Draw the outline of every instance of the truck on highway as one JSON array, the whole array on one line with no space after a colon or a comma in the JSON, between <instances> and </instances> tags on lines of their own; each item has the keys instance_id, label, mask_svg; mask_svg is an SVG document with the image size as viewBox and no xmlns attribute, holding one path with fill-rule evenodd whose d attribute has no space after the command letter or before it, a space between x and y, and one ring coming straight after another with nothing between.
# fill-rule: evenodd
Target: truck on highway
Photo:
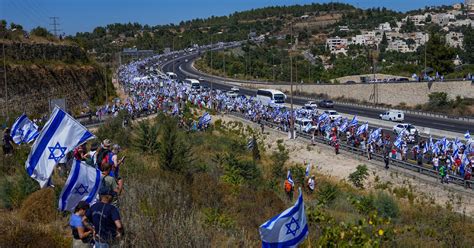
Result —
<instances>
[{"instance_id":1,"label":"truck on highway","mask_svg":"<svg viewBox=\"0 0 474 248\"><path fill-rule=\"evenodd\" d=\"M380 119L385 120L397 122L403 122L404 120L404 114L402 111L398 110L389 110L379 115Z\"/></svg>"}]
</instances>

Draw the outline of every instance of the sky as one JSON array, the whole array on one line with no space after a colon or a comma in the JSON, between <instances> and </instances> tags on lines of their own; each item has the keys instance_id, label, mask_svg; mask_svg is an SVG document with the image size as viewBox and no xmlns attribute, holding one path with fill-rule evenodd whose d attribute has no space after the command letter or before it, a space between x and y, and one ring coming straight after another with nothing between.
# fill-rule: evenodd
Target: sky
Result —
<instances>
[{"instance_id":1,"label":"sky","mask_svg":"<svg viewBox=\"0 0 474 248\"><path fill-rule=\"evenodd\" d=\"M0 0L0 19L5 19L9 22L21 24L27 30L39 26L52 29L50 17L58 17L59 28L68 35L80 32L92 31L96 27L118 22L122 23L135 22L152 25L175 23L185 20L215 16L227 15L237 11L277 5L287 5L315 3L327 3L331 0L310 1L306 0ZM462 0L338 0L332 0L332 2L348 3L360 8L383 7L399 11L404 11L436 5L449 5L460 2Z\"/></svg>"}]
</instances>

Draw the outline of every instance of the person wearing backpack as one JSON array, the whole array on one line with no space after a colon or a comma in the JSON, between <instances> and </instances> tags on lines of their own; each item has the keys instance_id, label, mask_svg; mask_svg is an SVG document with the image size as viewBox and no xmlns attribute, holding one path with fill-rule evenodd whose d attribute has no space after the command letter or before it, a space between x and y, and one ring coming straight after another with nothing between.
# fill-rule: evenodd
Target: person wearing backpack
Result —
<instances>
[{"instance_id":1,"label":"person wearing backpack","mask_svg":"<svg viewBox=\"0 0 474 248\"><path fill-rule=\"evenodd\" d=\"M288 197L289 202L290 201L292 201L293 195L293 186L289 181L287 178L284 183L285 194L286 193Z\"/></svg>"},{"instance_id":2,"label":"person wearing backpack","mask_svg":"<svg viewBox=\"0 0 474 248\"><path fill-rule=\"evenodd\" d=\"M101 146L96 153L97 154L96 157L97 168L98 168L102 171L104 171L103 166L103 164L108 163L108 158L107 156L110 152L110 147L111 143L109 139L105 139L102 143Z\"/></svg>"}]
</instances>

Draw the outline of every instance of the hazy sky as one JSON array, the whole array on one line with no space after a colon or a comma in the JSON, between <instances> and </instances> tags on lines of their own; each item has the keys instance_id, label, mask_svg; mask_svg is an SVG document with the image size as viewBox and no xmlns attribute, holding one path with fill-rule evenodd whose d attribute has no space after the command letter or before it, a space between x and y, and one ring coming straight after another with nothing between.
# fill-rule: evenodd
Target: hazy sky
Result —
<instances>
[{"instance_id":1,"label":"hazy sky","mask_svg":"<svg viewBox=\"0 0 474 248\"><path fill-rule=\"evenodd\" d=\"M227 15L236 11L275 5L284 5L303 4L315 2L322 3L332 2L325 0L315 1L301 0L0 0L0 19L5 19L9 22L21 23L28 30L37 26L41 26L51 28L49 17L55 16L59 17L60 27L66 34L73 34L77 32L90 31L95 27L117 22L123 23L130 22L137 22L152 25L172 23L178 23L183 20L213 16ZM385 7L399 11L403 11L420 8L429 5L447 5L459 2L461 0L339 0L334 2L345 2L362 8L377 7Z\"/></svg>"}]
</instances>

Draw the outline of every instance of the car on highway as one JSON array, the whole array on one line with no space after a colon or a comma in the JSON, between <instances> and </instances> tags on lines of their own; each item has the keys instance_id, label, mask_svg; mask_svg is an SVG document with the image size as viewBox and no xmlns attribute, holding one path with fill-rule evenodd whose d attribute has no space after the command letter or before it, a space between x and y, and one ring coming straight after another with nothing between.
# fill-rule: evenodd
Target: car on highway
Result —
<instances>
[{"instance_id":1,"label":"car on highway","mask_svg":"<svg viewBox=\"0 0 474 248\"><path fill-rule=\"evenodd\" d=\"M232 87L226 94L228 97L235 98L239 95L239 88L236 87Z\"/></svg>"},{"instance_id":2,"label":"car on highway","mask_svg":"<svg viewBox=\"0 0 474 248\"><path fill-rule=\"evenodd\" d=\"M204 78L203 77L199 77L198 80L200 81L204 81Z\"/></svg>"},{"instance_id":3,"label":"car on highway","mask_svg":"<svg viewBox=\"0 0 474 248\"><path fill-rule=\"evenodd\" d=\"M403 122L404 120L404 115L403 111L395 110L389 110L379 115L379 118L383 120L393 121L398 122Z\"/></svg>"},{"instance_id":4,"label":"car on highway","mask_svg":"<svg viewBox=\"0 0 474 248\"><path fill-rule=\"evenodd\" d=\"M331 110L327 110L323 112L326 113L329 117L330 120L334 120L341 117L341 116L337 111Z\"/></svg>"},{"instance_id":5,"label":"car on highway","mask_svg":"<svg viewBox=\"0 0 474 248\"><path fill-rule=\"evenodd\" d=\"M319 102L319 107L324 108L333 108L334 106L334 102L331 100L325 99Z\"/></svg>"},{"instance_id":6,"label":"car on highway","mask_svg":"<svg viewBox=\"0 0 474 248\"><path fill-rule=\"evenodd\" d=\"M398 135L402 132L407 132L408 142L409 143L414 143L418 142L418 130L411 124L406 123L402 123L394 126L393 131L396 135Z\"/></svg>"},{"instance_id":7,"label":"car on highway","mask_svg":"<svg viewBox=\"0 0 474 248\"><path fill-rule=\"evenodd\" d=\"M314 101L307 101L309 102L305 103L304 107L305 105L305 107L308 106L313 108L317 108L318 106L316 102Z\"/></svg>"}]
</instances>

